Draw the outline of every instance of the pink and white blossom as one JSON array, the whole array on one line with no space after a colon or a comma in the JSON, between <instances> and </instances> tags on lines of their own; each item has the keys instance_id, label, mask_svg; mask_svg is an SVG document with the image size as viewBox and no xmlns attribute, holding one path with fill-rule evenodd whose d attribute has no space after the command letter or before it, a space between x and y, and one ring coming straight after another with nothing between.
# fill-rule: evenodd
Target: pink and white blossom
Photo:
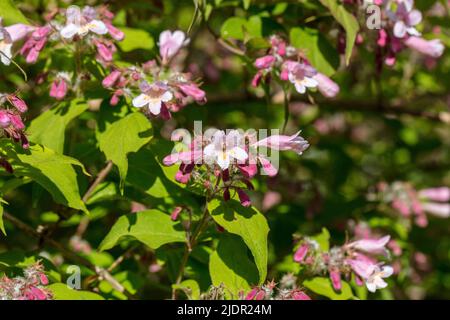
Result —
<instances>
[{"instance_id":1,"label":"pink and white blossom","mask_svg":"<svg viewBox=\"0 0 450 320\"><path fill-rule=\"evenodd\" d=\"M173 32L167 30L160 33L159 40L158 44L160 49L160 55L164 64L170 61L170 59L174 57L179 51L179 50L189 42L184 32L178 30Z\"/></svg>"},{"instance_id":2,"label":"pink and white blossom","mask_svg":"<svg viewBox=\"0 0 450 320\"><path fill-rule=\"evenodd\" d=\"M162 104L169 101L173 99L173 95L170 91L166 84L160 82L149 84L144 82L140 86L142 93L133 99L132 104L138 108L147 107L150 112L154 115L159 115L161 111Z\"/></svg>"}]
</instances>

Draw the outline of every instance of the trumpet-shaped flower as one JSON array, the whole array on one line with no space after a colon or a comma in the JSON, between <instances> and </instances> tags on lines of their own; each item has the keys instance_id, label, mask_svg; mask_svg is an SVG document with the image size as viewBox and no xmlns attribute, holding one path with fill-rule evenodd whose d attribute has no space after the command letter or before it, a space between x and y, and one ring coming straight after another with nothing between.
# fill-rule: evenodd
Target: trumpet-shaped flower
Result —
<instances>
[{"instance_id":1,"label":"trumpet-shaped flower","mask_svg":"<svg viewBox=\"0 0 450 320\"><path fill-rule=\"evenodd\" d=\"M70 39L77 35L81 37L85 36L90 32L100 35L108 34L108 28L102 21L95 19L96 15L95 10L90 7L85 7L82 12L79 7L75 6L70 6L66 12L66 17L67 19L66 24L60 31L60 33L63 38Z\"/></svg>"},{"instance_id":2,"label":"trumpet-shaped flower","mask_svg":"<svg viewBox=\"0 0 450 320\"><path fill-rule=\"evenodd\" d=\"M233 160L244 161L248 158L248 154L243 147L241 134L236 130L232 130L227 134L221 130L217 130L213 136L211 143L204 148L204 154L206 162L213 162L217 163L222 170L227 169Z\"/></svg>"},{"instance_id":3,"label":"trumpet-shaped flower","mask_svg":"<svg viewBox=\"0 0 450 320\"><path fill-rule=\"evenodd\" d=\"M167 102L173 99L173 95L165 84L161 82L157 82L150 85L144 81L140 86L142 93L138 96L134 98L132 102L134 106L139 108L144 107L148 107L148 110L154 115L158 115L161 113L162 103Z\"/></svg>"},{"instance_id":4,"label":"trumpet-shaped flower","mask_svg":"<svg viewBox=\"0 0 450 320\"><path fill-rule=\"evenodd\" d=\"M189 42L184 32L178 30L173 32L166 30L161 33L159 37L160 56L162 57L163 63L167 63L170 59L178 53L181 48Z\"/></svg>"},{"instance_id":5,"label":"trumpet-shaped flower","mask_svg":"<svg viewBox=\"0 0 450 320\"><path fill-rule=\"evenodd\" d=\"M390 266L383 266L380 268L379 266L375 265L372 272L369 276L366 281L366 285L367 289L371 292L375 292L377 289L381 289L387 287L387 283L382 279L390 277L393 273L393 268Z\"/></svg>"}]
</instances>

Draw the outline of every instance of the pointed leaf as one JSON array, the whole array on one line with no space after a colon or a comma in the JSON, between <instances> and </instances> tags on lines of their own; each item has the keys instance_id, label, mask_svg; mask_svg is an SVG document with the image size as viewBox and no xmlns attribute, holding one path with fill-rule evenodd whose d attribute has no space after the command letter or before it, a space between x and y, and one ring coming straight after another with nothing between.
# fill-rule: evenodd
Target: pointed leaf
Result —
<instances>
[{"instance_id":1,"label":"pointed leaf","mask_svg":"<svg viewBox=\"0 0 450 320\"><path fill-rule=\"evenodd\" d=\"M266 280L268 252L267 239L269 228L265 217L254 207L247 208L242 206L238 201L232 200L224 203L215 198L208 205L208 210L215 221L229 232L240 236L251 251L259 272L259 283L261 284Z\"/></svg>"},{"instance_id":2,"label":"pointed leaf","mask_svg":"<svg viewBox=\"0 0 450 320\"><path fill-rule=\"evenodd\" d=\"M107 235L103 240L99 247L100 250L107 250L112 248L124 239L131 238L135 239L143 243L153 249L156 249L165 244L175 242L184 242L186 239L184 230L179 223L172 221L169 215L157 210L148 210L140 212L126 215L120 217Z\"/></svg>"}]
</instances>

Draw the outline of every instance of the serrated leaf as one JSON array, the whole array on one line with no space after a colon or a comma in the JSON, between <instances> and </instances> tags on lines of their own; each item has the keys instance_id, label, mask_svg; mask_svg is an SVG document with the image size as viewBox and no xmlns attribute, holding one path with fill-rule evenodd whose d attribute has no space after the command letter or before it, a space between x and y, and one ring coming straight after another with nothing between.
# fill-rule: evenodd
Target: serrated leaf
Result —
<instances>
[{"instance_id":1,"label":"serrated leaf","mask_svg":"<svg viewBox=\"0 0 450 320\"><path fill-rule=\"evenodd\" d=\"M211 278L213 286L225 285L227 297L237 299L239 291L245 291L258 283L258 270L255 264L249 257L247 253L247 248L242 239L234 235L228 234L224 234L220 239L217 249L210 255L209 268Z\"/></svg>"},{"instance_id":2,"label":"serrated leaf","mask_svg":"<svg viewBox=\"0 0 450 320\"><path fill-rule=\"evenodd\" d=\"M27 130L30 141L40 144L52 149L58 153L63 154L64 143L65 139L65 130L67 125L74 119L87 110L88 106L86 102L77 99L70 102L71 103L64 102L55 107L43 113L33 120Z\"/></svg>"},{"instance_id":3,"label":"serrated leaf","mask_svg":"<svg viewBox=\"0 0 450 320\"><path fill-rule=\"evenodd\" d=\"M213 199L208 205L208 210L215 221L229 232L237 235L241 237L252 253L259 272L259 283L261 284L266 280L267 272L267 264L268 254L267 239L269 228L266 219L256 208L252 207L247 208L242 206L238 201L232 200L226 202L222 202L217 199Z\"/></svg>"},{"instance_id":4,"label":"serrated leaf","mask_svg":"<svg viewBox=\"0 0 450 320\"><path fill-rule=\"evenodd\" d=\"M121 192L123 191L124 181L127 175L128 169L128 161L127 157L129 153L137 151L152 139L152 127L148 119L141 112L134 112L119 120L110 125L107 130L99 135L99 144L100 150L104 152L107 159L110 160L118 167L121 180L120 185Z\"/></svg>"},{"instance_id":5,"label":"serrated leaf","mask_svg":"<svg viewBox=\"0 0 450 320\"><path fill-rule=\"evenodd\" d=\"M12 0L0 0L0 5L1 11L0 16L2 17L4 26L8 26L13 24L20 23L28 24L29 22L19 9L17 9L17 8Z\"/></svg>"},{"instance_id":6,"label":"serrated leaf","mask_svg":"<svg viewBox=\"0 0 450 320\"><path fill-rule=\"evenodd\" d=\"M14 175L18 177L28 177L39 184L50 193L56 202L75 209L81 210L87 213L87 210L80 196L77 178L77 174L73 166L77 166L81 168L86 175L88 175L83 166L78 160L57 153L50 149L40 145L33 145L27 150L7 140L0 141L0 150L6 153L14 170Z\"/></svg>"},{"instance_id":7,"label":"serrated leaf","mask_svg":"<svg viewBox=\"0 0 450 320\"><path fill-rule=\"evenodd\" d=\"M72 289L63 283L54 283L47 287L53 294L53 298L56 300L104 300L103 297L95 293L87 291L79 290Z\"/></svg>"},{"instance_id":8,"label":"serrated leaf","mask_svg":"<svg viewBox=\"0 0 450 320\"><path fill-rule=\"evenodd\" d=\"M353 298L353 294L350 286L346 281L341 281L342 285L341 291L337 292L333 289L332 284L330 279L322 277L316 277L311 279L305 280L302 285L309 289L317 294L327 297L334 300L347 300Z\"/></svg>"},{"instance_id":9,"label":"serrated leaf","mask_svg":"<svg viewBox=\"0 0 450 320\"><path fill-rule=\"evenodd\" d=\"M154 45L154 40L152 36L147 32L143 30L131 28L121 27L120 30L125 33L125 38L120 42L118 42L118 45L123 52L129 52L137 49L148 50L153 49Z\"/></svg>"},{"instance_id":10,"label":"serrated leaf","mask_svg":"<svg viewBox=\"0 0 450 320\"><path fill-rule=\"evenodd\" d=\"M169 215L157 210L148 210L140 212L129 214L120 217L100 244L99 250L107 250L115 246L122 240L128 238L133 238L143 243L153 249L156 249L165 244L176 242L184 242L186 239L184 230L179 223L172 221Z\"/></svg>"},{"instance_id":11,"label":"serrated leaf","mask_svg":"<svg viewBox=\"0 0 450 320\"><path fill-rule=\"evenodd\" d=\"M328 76L330 76L334 74L339 65L339 56L336 50L320 32L316 29L295 27L290 30L290 41L293 46L300 49L303 49L306 56L312 65L320 72Z\"/></svg>"},{"instance_id":12,"label":"serrated leaf","mask_svg":"<svg viewBox=\"0 0 450 320\"><path fill-rule=\"evenodd\" d=\"M330 12L340 25L345 29L346 33L346 40L345 59L347 66L350 60L355 42L359 28L359 24L356 18L349 12L345 8L340 0L319 0L323 5L328 8Z\"/></svg>"}]
</instances>

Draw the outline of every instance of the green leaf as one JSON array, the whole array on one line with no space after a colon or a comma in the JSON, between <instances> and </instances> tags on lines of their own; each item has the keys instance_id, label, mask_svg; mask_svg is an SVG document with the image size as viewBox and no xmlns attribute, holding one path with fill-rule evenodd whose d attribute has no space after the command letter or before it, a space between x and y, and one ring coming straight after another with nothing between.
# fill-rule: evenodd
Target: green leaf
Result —
<instances>
[{"instance_id":1,"label":"green leaf","mask_svg":"<svg viewBox=\"0 0 450 320\"><path fill-rule=\"evenodd\" d=\"M172 288L181 290L188 296L190 300L198 300L200 297L200 288L198 284L195 280L189 279L190 280L185 280L180 283L179 285L175 284L172 285Z\"/></svg>"},{"instance_id":2,"label":"green leaf","mask_svg":"<svg viewBox=\"0 0 450 320\"><path fill-rule=\"evenodd\" d=\"M65 135L64 133L67 125L75 118L84 112L88 107L87 103L84 101L76 99L68 103L64 102L40 115L32 121L27 131L29 136L30 141L41 144L53 150L58 153L63 154Z\"/></svg>"},{"instance_id":3,"label":"green leaf","mask_svg":"<svg viewBox=\"0 0 450 320\"><path fill-rule=\"evenodd\" d=\"M50 289L53 294L54 300L105 300L102 296L92 292L72 289L63 283L55 283L48 286L47 288Z\"/></svg>"},{"instance_id":4,"label":"green leaf","mask_svg":"<svg viewBox=\"0 0 450 320\"><path fill-rule=\"evenodd\" d=\"M121 191L123 191L124 181L127 175L128 165L127 155L132 152L137 152L138 150L152 139L152 127L149 120L140 112L134 112L119 120L110 125L108 129L99 136L99 148L104 152L107 159L112 161L118 167L121 179L120 184Z\"/></svg>"},{"instance_id":5,"label":"green leaf","mask_svg":"<svg viewBox=\"0 0 450 320\"><path fill-rule=\"evenodd\" d=\"M0 150L6 153L13 167L15 176L20 177L24 176L30 178L39 184L50 193L56 202L75 209L81 210L87 213L87 209L81 199L77 179L77 174L73 166L79 166L87 176L88 175L83 165L76 159L59 154L48 148L38 145L32 145L28 150L24 150L22 147L3 139L0 143Z\"/></svg>"},{"instance_id":6,"label":"green leaf","mask_svg":"<svg viewBox=\"0 0 450 320\"><path fill-rule=\"evenodd\" d=\"M165 244L176 242L184 242L186 239L184 230L178 223L171 220L169 215L157 210L148 210L140 212L124 215L119 218L105 238L104 238L99 247L100 250L107 250L112 248L124 239L129 238L135 239L143 243L153 249L156 249Z\"/></svg>"},{"instance_id":7,"label":"green leaf","mask_svg":"<svg viewBox=\"0 0 450 320\"><path fill-rule=\"evenodd\" d=\"M230 38L238 40L248 40L255 37L262 37L262 22L261 17L257 16L252 16L247 20L243 18L239 17L232 17L227 19L223 24L221 28L221 37L225 39L229 39Z\"/></svg>"},{"instance_id":8,"label":"green leaf","mask_svg":"<svg viewBox=\"0 0 450 320\"><path fill-rule=\"evenodd\" d=\"M17 9L13 1L11 0L0 0L0 5L1 11L0 16L2 17L4 26L8 26L13 24L20 23L29 24L28 20L27 19L22 13L19 9Z\"/></svg>"},{"instance_id":9,"label":"green leaf","mask_svg":"<svg viewBox=\"0 0 450 320\"><path fill-rule=\"evenodd\" d=\"M357 19L349 12L345 8L342 4L340 0L320 0L321 3L330 10L331 13L341 26L345 29L346 33L346 38L345 61L348 66L351 57L357 34L359 30L359 25Z\"/></svg>"},{"instance_id":10,"label":"green leaf","mask_svg":"<svg viewBox=\"0 0 450 320\"><path fill-rule=\"evenodd\" d=\"M266 280L267 272L267 266L268 252L267 239L269 228L265 217L254 207L247 208L242 206L238 201L232 200L224 203L217 199L213 199L208 205L208 209L215 221L229 232L240 236L251 251L259 272L259 283L261 284Z\"/></svg>"},{"instance_id":11,"label":"green leaf","mask_svg":"<svg viewBox=\"0 0 450 320\"><path fill-rule=\"evenodd\" d=\"M147 50L151 50L154 46L154 40L152 36L147 32L143 30L123 27L119 29L125 33L125 37L122 41L117 44L123 52L129 52L138 49Z\"/></svg>"},{"instance_id":12,"label":"green leaf","mask_svg":"<svg viewBox=\"0 0 450 320\"><path fill-rule=\"evenodd\" d=\"M320 72L328 76L330 76L334 74L339 65L339 56L336 50L320 32L316 29L295 27L290 30L290 41L293 46L300 49L303 49L306 56L312 65Z\"/></svg>"},{"instance_id":13,"label":"green leaf","mask_svg":"<svg viewBox=\"0 0 450 320\"><path fill-rule=\"evenodd\" d=\"M350 286L347 282L341 281L342 287L340 292L336 292L332 286L331 280L327 278L321 277L316 277L311 279L303 281L303 286L316 293L334 300L347 300L353 298L353 294Z\"/></svg>"},{"instance_id":14,"label":"green leaf","mask_svg":"<svg viewBox=\"0 0 450 320\"><path fill-rule=\"evenodd\" d=\"M225 285L227 294L229 298L236 299L240 291L245 291L251 288L251 286L258 283L258 270L253 262L249 257L247 248L244 242L239 237L229 234L224 234L220 239L217 249L210 255L209 268L211 278L213 286Z\"/></svg>"}]
</instances>

